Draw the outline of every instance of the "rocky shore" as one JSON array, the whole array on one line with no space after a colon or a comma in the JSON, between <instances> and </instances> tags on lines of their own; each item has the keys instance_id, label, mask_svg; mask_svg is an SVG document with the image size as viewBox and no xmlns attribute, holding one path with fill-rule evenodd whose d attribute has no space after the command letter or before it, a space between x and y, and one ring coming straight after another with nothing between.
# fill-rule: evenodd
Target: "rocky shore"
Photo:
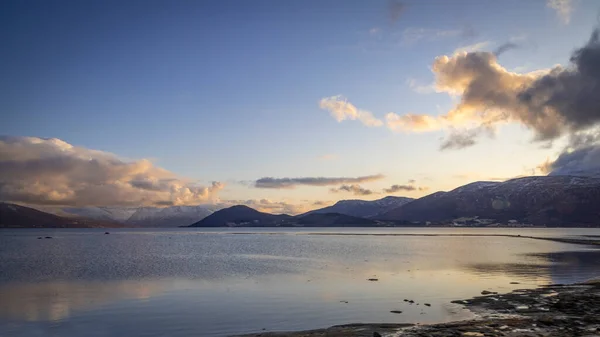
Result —
<instances>
[{"instance_id":1,"label":"rocky shore","mask_svg":"<svg viewBox=\"0 0 600 337\"><path fill-rule=\"evenodd\" d=\"M473 320L429 325L397 324L353 324L337 326L324 329L296 332L268 332L244 335L246 337L333 337L351 336L368 337L388 336L401 337L445 337L476 336L487 337L503 336L507 337L544 336L568 337L577 336L600 336L600 280L578 284L566 285L550 285L532 289L515 290L506 294L488 294L470 299L453 302L464 306L477 314L478 318Z\"/></svg>"}]
</instances>

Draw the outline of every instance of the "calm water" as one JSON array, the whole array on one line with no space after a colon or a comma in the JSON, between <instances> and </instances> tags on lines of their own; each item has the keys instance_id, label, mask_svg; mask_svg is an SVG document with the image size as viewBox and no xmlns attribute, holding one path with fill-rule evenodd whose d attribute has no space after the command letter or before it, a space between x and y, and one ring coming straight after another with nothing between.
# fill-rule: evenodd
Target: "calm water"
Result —
<instances>
[{"instance_id":1,"label":"calm water","mask_svg":"<svg viewBox=\"0 0 600 337\"><path fill-rule=\"evenodd\" d=\"M505 292L515 288L532 287L541 284L582 281L600 275L600 252L583 246L520 238L494 237L388 236L316 235L310 233L334 233L507 234L565 237L583 235L600 235L600 230L565 229L334 229L276 230L270 229L222 230L110 230L111 235L104 235L104 230L0 230L0 336L222 336L266 330L298 330L355 322L435 322L469 318L470 314L449 301L478 295L483 289ZM416 300L420 306L403 303L404 298ZM403 310L402 314L391 314L389 310ZM378 282L368 282L367 278L379 278ZM39 241L37 236L53 236Z\"/></svg>"}]
</instances>

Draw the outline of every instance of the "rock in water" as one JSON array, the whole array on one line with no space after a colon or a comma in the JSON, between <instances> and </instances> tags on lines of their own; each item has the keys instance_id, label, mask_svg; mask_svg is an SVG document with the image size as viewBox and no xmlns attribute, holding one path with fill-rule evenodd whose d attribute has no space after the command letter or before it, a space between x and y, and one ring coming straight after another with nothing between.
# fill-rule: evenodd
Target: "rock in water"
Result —
<instances>
[{"instance_id":1,"label":"rock in water","mask_svg":"<svg viewBox=\"0 0 600 337\"><path fill-rule=\"evenodd\" d=\"M378 281L378 279L376 278L369 278L368 281Z\"/></svg>"},{"instance_id":2,"label":"rock in water","mask_svg":"<svg viewBox=\"0 0 600 337\"><path fill-rule=\"evenodd\" d=\"M381 334L380 334L377 332L373 332L373 337L382 337Z\"/></svg>"},{"instance_id":3,"label":"rock in water","mask_svg":"<svg viewBox=\"0 0 600 337\"><path fill-rule=\"evenodd\" d=\"M108 232L103 233L106 235L111 234Z\"/></svg>"}]
</instances>

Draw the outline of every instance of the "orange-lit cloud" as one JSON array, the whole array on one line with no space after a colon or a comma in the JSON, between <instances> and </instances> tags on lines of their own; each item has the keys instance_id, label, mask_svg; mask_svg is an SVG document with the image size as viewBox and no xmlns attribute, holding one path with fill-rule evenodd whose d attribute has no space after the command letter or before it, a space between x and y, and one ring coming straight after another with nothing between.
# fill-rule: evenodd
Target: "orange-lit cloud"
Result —
<instances>
[{"instance_id":1,"label":"orange-lit cloud","mask_svg":"<svg viewBox=\"0 0 600 337\"><path fill-rule=\"evenodd\" d=\"M168 171L156 166L148 160L125 161L110 153L74 146L59 139L46 139L34 137L0 137L0 200L37 205L90 206L123 206L192 205L212 200L224 185L219 182L213 182L211 186L199 186Z\"/></svg>"},{"instance_id":2,"label":"orange-lit cloud","mask_svg":"<svg viewBox=\"0 0 600 337\"><path fill-rule=\"evenodd\" d=\"M295 188L300 185L315 186L328 186L342 184L349 184L369 182L383 179L386 176L379 174L375 175L354 177L308 177L286 178L282 178L264 177L256 180L254 186L258 188L289 189Z\"/></svg>"}]
</instances>

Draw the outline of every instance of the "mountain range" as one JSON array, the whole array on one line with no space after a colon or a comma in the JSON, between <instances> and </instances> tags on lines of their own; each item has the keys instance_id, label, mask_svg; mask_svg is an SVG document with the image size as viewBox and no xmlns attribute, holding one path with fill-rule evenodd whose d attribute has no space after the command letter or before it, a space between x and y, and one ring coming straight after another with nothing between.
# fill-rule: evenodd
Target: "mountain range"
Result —
<instances>
[{"instance_id":1,"label":"mountain range","mask_svg":"<svg viewBox=\"0 0 600 337\"><path fill-rule=\"evenodd\" d=\"M317 213L338 213L357 217L374 218L388 212L414 200L413 198L390 196L388 196L381 199L371 201L351 199L353 200L341 200L331 206L315 210L305 213L307 215Z\"/></svg>"},{"instance_id":2,"label":"mountain range","mask_svg":"<svg viewBox=\"0 0 600 337\"><path fill-rule=\"evenodd\" d=\"M18 205L0 202L0 228L30 228L34 227L41 228L92 228L121 227L117 224L112 222L99 221L87 219L77 219L64 217L44 212L31 208Z\"/></svg>"},{"instance_id":3,"label":"mountain range","mask_svg":"<svg viewBox=\"0 0 600 337\"><path fill-rule=\"evenodd\" d=\"M504 222L512 220L537 225L562 226L581 225L600 226L600 178L567 176L533 176L514 179L503 182L477 182L465 185L448 192L437 192L413 201L379 216L380 220L394 220L428 222L440 222L467 217L477 217Z\"/></svg>"},{"instance_id":4,"label":"mountain range","mask_svg":"<svg viewBox=\"0 0 600 337\"><path fill-rule=\"evenodd\" d=\"M600 226L600 178L592 177L550 175L525 177L499 182L474 182L447 192L436 192L418 199L391 196L372 201L356 200L342 200L331 206L294 216L263 213L246 206L239 205L216 211L205 205L193 206L177 206L162 208L143 207L139 208L99 207L73 208L40 208L54 214L50 214L26 207L3 203L0 209L0 226L9 227L35 226L64 227L109 226L138 227L175 227L182 226L201 227L234 226L383 226L410 225L441 225L467 221L475 225L516 223L551 226Z\"/></svg>"},{"instance_id":5,"label":"mountain range","mask_svg":"<svg viewBox=\"0 0 600 337\"><path fill-rule=\"evenodd\" d=\"M200 205L196 206L174 206L161 208L157 207L140 207L136 208L120 207L41 207L40 210L60 216L69 218L88 219L119 224L129 227L173 227L186 226L198 221L213 213L214 211L210 205Z\"/></svg>"},{"instance_id":6,"label":"mountain range","mask_svg":"<svg viewBox=\"0 0 600 337\"><path fill-rule=\"evenodd\" d=\"M320 213L304 214L293 216L282 214L277 215L260 212L249 207L241 205L238 205L220 210L201 220L188 227L221 227L225 226L232 227L290 227L294 226L311 227L343 227L366 226L373 226L379 223L373 220L337 213Z\"/></svg>"}]
</instances>

